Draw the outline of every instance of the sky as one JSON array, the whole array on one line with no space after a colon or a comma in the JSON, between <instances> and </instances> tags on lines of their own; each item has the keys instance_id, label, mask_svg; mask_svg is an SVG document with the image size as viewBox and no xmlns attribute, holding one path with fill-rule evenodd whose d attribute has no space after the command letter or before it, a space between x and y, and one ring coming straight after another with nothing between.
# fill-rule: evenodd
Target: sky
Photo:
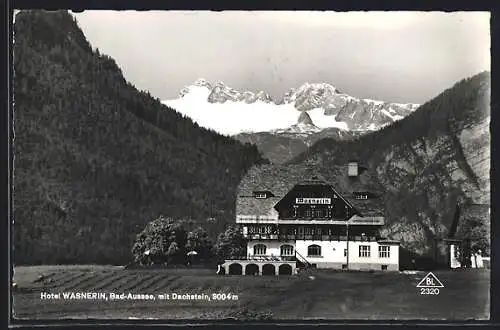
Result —
<instances>
[{"instance_id":1,"label":"sky","mask_svg":"<svg viewBox=\"0 0 500 330\"><path fill-rule=\"evenodd\" d=\"M265 91L278 100L291 88L296 88L305 83L325 82L352 96L392 102L423 103L460 80L490 68L490 55L489 12L461 12L451 13L429 12L383 12L231 11L214 12L208 11L94 11L74 14L89 42L101 52L114 58L128 80L138 87L163 100L176 98L182 88L200 78L213 82L222 81L227 85L241 91Z\"/></svg>"}]
</instances>

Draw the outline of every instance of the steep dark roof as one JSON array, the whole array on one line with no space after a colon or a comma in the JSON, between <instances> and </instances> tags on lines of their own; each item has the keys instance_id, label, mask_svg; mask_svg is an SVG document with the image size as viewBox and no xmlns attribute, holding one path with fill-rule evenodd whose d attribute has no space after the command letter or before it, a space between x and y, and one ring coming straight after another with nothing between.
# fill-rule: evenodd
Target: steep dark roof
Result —
<instances>
[{"instance_id":1,"label":"steep dark roof","mask_svg":"<svg viewBox=\"0 0 500 330\"><path fill-rule=\"evenodd\" d=\"M468 221L475 220L480 223L485 224L488 229L490 228L490 204L463 204L458 207L459 216L458 214L458 221L457 228L453 234L450 238L462 238L461 236L465 235L464 230L465 225Z\"/></svg>"},{"instance_id":2,"label":"steep dark roof","mask_svg":"<svg viewBox=\"0 0 500 330\"><path fill-rule=\"evenodd\" d=\"M357 177L353 178L348 176L347 165L323 167L299 164L300 165L262 165L252 167L242 179L238 188L236 207L236 214L241 215L269 215L275 204L289 192L295 185L324 184L329 184L345 199L351 203L362 216L384 216L384 202L382 196L383 189L368 171L364 171ZM249 197L256 190L269 190L276 196L268 199L257 199ZM363 200L354 199L353 192L366 192L377 194L378 198Z\"/></svg>"},{"instance_id":3,"label":"steep dark roof","mask_svg":"<svg viewBox=\"0 0 500 330\"><path fill-rule=\"evenodd\" d=\"M460 213L460 217L459 221L461 220L475 218L481 219L485 219L490 217L490 205L488 204L464 204L459 208L461 209Z\"/></svg>"}]
</instances>

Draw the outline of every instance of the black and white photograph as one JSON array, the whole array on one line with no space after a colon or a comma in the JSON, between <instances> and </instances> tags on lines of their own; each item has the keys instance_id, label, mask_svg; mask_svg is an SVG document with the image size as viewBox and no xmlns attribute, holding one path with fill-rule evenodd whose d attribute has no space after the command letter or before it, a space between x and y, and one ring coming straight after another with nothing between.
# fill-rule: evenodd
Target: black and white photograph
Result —
<instances>
[{"instance_id":1,"label":"black and white photograph","mask_svg":"<svg viewBox=\"0 0 500 330\"><path fill-rule=\"evenodd\" d=\"M14 320L80 320L275 321L403 320L443 321L490 320L491 219L490 212L490 66L490 12L346 11L70 10L15 9L13 17L12 70L12 144L11 276L12 316Z\"/></svg>"}]
</instances>

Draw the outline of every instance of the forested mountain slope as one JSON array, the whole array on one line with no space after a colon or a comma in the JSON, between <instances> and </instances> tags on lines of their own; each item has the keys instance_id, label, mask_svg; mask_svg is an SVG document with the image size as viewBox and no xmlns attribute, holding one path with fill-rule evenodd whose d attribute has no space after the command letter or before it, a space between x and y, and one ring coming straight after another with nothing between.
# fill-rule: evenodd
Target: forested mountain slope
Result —
<instances>
[{"instance_id":1,"label":"forested mountain slope","mask_svg":"<svg viewBox=\"0 0 500 330\"><path fill-rule=\"evenodd\" d=\"M456 207L456 203L477 204L490 204L490 76L489 72L483 72L472 77L459 82L419 108L415 112L383 129L351 141L336 141L332 139L326 139L319 141L306 152L295 158L292 163L307 162L326 168L333 164L341 164L351 159L357 159L365 163L377 176L386 189L385 201L387 226L385 230L390 237L402 240L402 246L423 255L436 253L435 244L447 237ZM442 256L444 252L442 244L438 252ZM489 229L490 223L481 224Z\"/></svg>"},{"instance_id":2,"label":"forested mountain slope","mask_svg":"<svg viewBox=\"0 0 500 330\"><path fill-rule=\"evenodd\" d=\"M242 175L255 163L264 162L255 146L246 145L201 127L126 81L113 59L92 49L72 15L65 11L51 12L34 10L21 12L16 16L14 43L14 193L14 260L15 264L38 263L125 263L129 261L132 242L148 221L159 214L180 218L189 218L200 222L212 216L216 220L209 225L214 233L234 219L235 189Z\"/></svg>"}]
</instances>

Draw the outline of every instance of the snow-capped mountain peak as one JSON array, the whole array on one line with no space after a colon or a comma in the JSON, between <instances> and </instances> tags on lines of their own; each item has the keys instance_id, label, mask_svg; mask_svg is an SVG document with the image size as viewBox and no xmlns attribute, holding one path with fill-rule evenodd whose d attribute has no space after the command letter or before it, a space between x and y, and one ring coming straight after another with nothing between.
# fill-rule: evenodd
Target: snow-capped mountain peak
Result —
<instances>
[{"instance_id":1,"label":"snow-capped mountain peak","mask_svg":"<svg viewBox=\"0 0 500 330\"><path fill-rule=\"evenodd\" d=\"M190 93L190 97L203 98L209 97L204 95L205 94L209 93L213 88L212 84L206 80L202 78L200 78L196 80L190 85L184 86L184 88L180 91L179 95L179 99L181 99L185 97Z\"/></svg>"},{"instance_id":2,"label":"snow-capped mountain peak","mask_svg":"<svg viewBox=\"0 0 500 330\"><path fill-rule=\"evenodd\" d=\"M199 78L192 84L184 87L181 92L179 97L184 98L189 93L193 92L198 93L197 88L202 87L208 89L209 93L206 99L209 103L219 103L221 104L227 102L244 102L248 104L254 103L258 101L268 103L274 103L271 97L263 91L256 92L248 91L241 92L228 86L223 81L218 81L212 84L204 78Z\"/></svg>"},{"instance_id":3,"label":"snow-capped mountain peak","mask_svg":"<svg viewBox=\"0 0 500 330\"><path fill-rule=\"evenodd\" d=\"M212 89L212 86L210 82L209 83L206 79L200 78L193 83L194 87L195 86L205 87L211 89Z\"/></svg>"},{"instance_id":4,"label":"snow-capped mountain peak","mask_svg":"<svg viewBox=\"0 0 500 330\"><path fill-rule=\"evenodd\" d=\"M209 103L223 103L227 101L231 101L236 102L240 100L241 94L240 92L236 90L225 85L223 82L220 81L215 84L208 98Z\"/></svg>"},{"instance_id":5,"label":"snow-capped mountain peak","mask_svg":"<svg viewBox=\"0 0 500 330\"><path fill-rule=\"evenodd\" d=\"M305 83L297 89L292 88L285 95L283 99L283 103L291 103L293 102L301 104L308 100L312 107L312 103L319 103L320 99L326 96L330 97L336 94L340 94L342 92L335 87L329 84L325 83Z\"/></svg>"},{"instance_id":6,"label":"snow-capped mountain peak","mask_svg":"<svg viewBox=\"0 0 500 330\"><path fill-rule=\"evenodd\" d=\"M308 92L315 93L319 93L321 94L326 93L335 94L339 94L343 93L340 90L333 86L327 83L311 83L307 82L298 88L297 92L300 93L308 91Z\"/></svg>"},{"instance_id":7,"label":"snow-capped mountain peak","mask_svg":"<svg viewBox=\"0 0 500 330\"><path fill-rule=\"evenodd\" d=\"M230 87L221 81L212 83L204 79L197 79L194 83L183 88L178 99L162 102L196 121L200 125L217 131L223 134L237 134L243 132L272 132L290 129L305 132L313 132L318 130L334 128L344 131L350 130L359 132L377 130L408 115L417 108L418 104L410 104L392 103L368 99L360 99L344 93L337 88L327 83L306 83L297 88L290 89L284 96L279 104L275 103L269 95L263 91L254 92L250 91L239 91Z\"/></svg>"},{"instance_id":8,"label":"snow-capped mountain peak","mask_svg":"<svg viewBox=\"0 0 500 330\"><path fill-rule=\"evenodd\" d=\"M308 112L301 112L301 113L298 119L298 123L296 124L310 125L314 125L310 117L307 113Z\"/></svg>"},{"instance_id":9,"label":"snow-capped mountain peak","mask_svg":"<svg viewBox=\"0 0 500 330\"><path fill-rule=\"evenodd\" d=\"M274 134L294 135L303 136L305 137L311 134L316 133L321 131L322 129L314 124L311 118L307 112L301 112L298 118L297 123L287 128L283 129L277 129L270 132Z\"/></svg>"}]
</instances>

